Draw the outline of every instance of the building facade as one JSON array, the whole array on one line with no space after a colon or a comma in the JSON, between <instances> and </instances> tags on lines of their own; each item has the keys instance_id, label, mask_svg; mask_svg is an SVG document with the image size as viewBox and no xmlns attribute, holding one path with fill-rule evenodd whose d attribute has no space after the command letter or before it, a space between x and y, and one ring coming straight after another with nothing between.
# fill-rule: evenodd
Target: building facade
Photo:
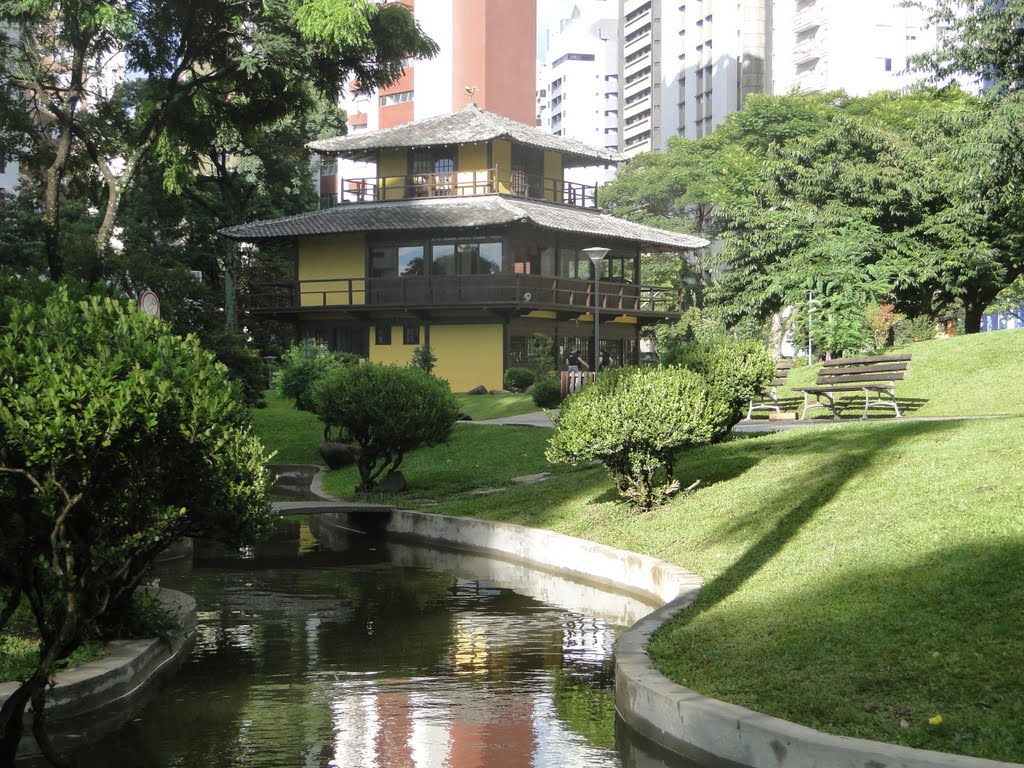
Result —
<instances>
[{"instance_id":1,"label":"building facade","mask_svg":"<svg viewBox=\"0 0 1024 768\"><path fill-rule=\"evenodd\" d=\"M640 284L640 258L644 252L684 252L707 245L706 240L617 219L596 208L596 188L565 180L567 168L616 163L618 155L470 106L461 111L379 131L339 137L309 145L323 156L371 163L377 171L367 179L347 179L338 205L308 214L226 228L221 234L238 242L291 241L296 248L295 280L255 290L251 311L294 322L297 338L316 338L334 349L356 353L372 361L406 364L417 346L428 344L438 359L435 371L458 392L476 387L501 388L507 368L526 364L532 334L542 333L553 341L552 369L565 369L565 356L575 348L593 365L597 339L617 364L638 363L642 327L679 318L680 298L673 289ZM607 247L607 255L595 265L586 248Z\"/></svg>"},{"instance_id":2,"label":"building facade","mask_svg":"<svg viewBox=\"0 0 1024 768\"><path fill-rule=\"evenodd\" d=\"M935 47L935 31L927 28L924 10L906 7L896 0L738 0L734 2L710 0L620 0L620 149L626 156L665 148L671 135L694 139L707 135L731 113L740 110L751 93L784 94L794 90L809 92L843 90L855 97L882 90L903 90L921 78L909 71L910 57Z\"/></svg>"}]
</instances>

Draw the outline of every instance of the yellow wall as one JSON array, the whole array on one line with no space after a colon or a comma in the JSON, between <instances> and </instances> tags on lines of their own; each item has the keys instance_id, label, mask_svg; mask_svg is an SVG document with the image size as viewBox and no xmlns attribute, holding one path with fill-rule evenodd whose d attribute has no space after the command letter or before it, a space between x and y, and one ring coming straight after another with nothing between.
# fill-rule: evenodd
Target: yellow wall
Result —
<instances>
[{"instance_id":1,"label":"yellow wall","mask_svg":"<svg viewBox=\"0 0 1024 768\"><path fill-rule=\"evenodd\" d=\"M405 195L404 185L408 169L407 153L403 148L395 150L382 150L379 155L378 168L379 184L386 184L385 200L402 199Z\"/></svg>"},{"instance_id":2,"label":"yellow wall","mask_svg":"<svg viewBox=\"0 0 1024 768\"><path fill-rule=\"evenodd\" d=\"M560 153L549 151L544 151L544 178L549 179L563 180L563 176L562 157ZM562 202L561 196L556 200L555 193L555 189L549 189L546 182L544 195L546 200L558 202Z\"/></svg>"},{"instance_id":3,"label":"yellow wall","mask_svg":"<svg viewBox=\"0 0 1024 768\"><path fill-rule=\"evenodd\" d=\"M365 303L365 242L362 234L336 236L329 239L321 238L300 238L298 245L298 277L302 293L300 306L319 306L361 304ZM328 280L344 282L317 282ZM344 281L352 279L352 284Z\"/></svg>"},{"instance_id":4,"label":"yellow wall","mask_svg":"<svg viewBox=\"0 0 1024 768\"><path fill-rule=\"evenodd\" d=\"M438 359L433 373L448 381L453 392L465 392L481 384L490 389L501 389L503 376L503 326L499 324L481 325L434 325L430 329L430 349Z\"/></svg>"},{"instance_id":5,"label":"yellow wall","mask_svg":"<svg viewBox=\"0 0 1024 768\"><path fill-rule=\"evenodd\" d=\"M403 345L403 326L401 322L392 322L392 343L388 345L376 345L376 327L371 327L369 334L369 360L376 363L405 365L411 362L413 349L418 345ZM424 332L421 327L421 343Z\"/></svg>"},{"instance_id":6,"label":"yellow wall","mask_svg":"<svg viewBox=\"0 0 1024 768\"><path fill-rule=\"evenodd\" d=\"M499 192L506 194L510 192L509 184L512 168L512 146L510 141L497 139L492 142L492 165L498 168L499 188Z\"/></svg>"},{"instance_id":7,"label":"yellow wall","mask_svg":"<svg viewBox=\"0 0 1024 768\"><path fill-rule=\"evenodd\" d=\"M459 145L458 152L457 168L459 172L485 170L488 166L487 162L488 154L487 144L484 142Z\"/></svg>"}]
</instances>

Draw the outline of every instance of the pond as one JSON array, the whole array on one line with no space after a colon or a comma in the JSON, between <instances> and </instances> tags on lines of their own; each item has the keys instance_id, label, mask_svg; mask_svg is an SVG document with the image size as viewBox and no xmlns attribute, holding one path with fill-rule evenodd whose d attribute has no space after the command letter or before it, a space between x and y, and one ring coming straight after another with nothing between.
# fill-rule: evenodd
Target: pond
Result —
<instances>
[{"instance_id":1,"label":"pond","mask_svg":"<svg viewBox=\"0 0 1024 768\"><path fill-rule=\"evenodd\" d=\"M237 552L199 545L193 566L182 573L162 572L160 584L192 594L198 602L198 624L193 649L183 665L127 724L77 752L80 765L158 768L281 767L402 768L497 766L503 768L610 767L683 764L659 759L616 730L612 649L618 632L653 608L641 601L500 560L343 533L324 515L281 519L271 540Z\"/></svg>"}]
</instances>

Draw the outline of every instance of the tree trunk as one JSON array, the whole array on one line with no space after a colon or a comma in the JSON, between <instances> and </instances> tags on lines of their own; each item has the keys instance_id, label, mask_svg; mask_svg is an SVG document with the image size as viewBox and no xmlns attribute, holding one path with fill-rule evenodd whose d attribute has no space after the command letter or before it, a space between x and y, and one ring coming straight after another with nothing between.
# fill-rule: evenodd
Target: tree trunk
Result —
<instances>
[{"instance_id":1,"label":"tree trunk","mask_svg":"<svg viewBox=\"0 0 1024 768\"><path fill-rule=\"evenodd\" d=\"M982 318L985 306L976 300L964 300L965 316L965 334L980 333Z\"/></svg>"},{"instance_id":2,"label":"tree trunk","mask_svg":"<svg viewBox=\"0 0 1024 768\"><path fill-rule=\"evenodd\" d=\"M228 241L226 248L224 263L225 316L225 327L230 330L236 330L238 326L237 293L236 275L238 258L237 253L237 244L233 241Z\"/></svg>"},{"instance_id":3,"label":"tree trunk","mask_svg":"<svg viewBox=\"0 0 1024 768\"><path fill-rule=\"evenodd\" d=\"M37 672L15 690L0 709L0 768L7 768L13 766L23 732L25 707L33 697L37 691L44 691L47 683L47 678Z\"/></svg>"}]
</instances>

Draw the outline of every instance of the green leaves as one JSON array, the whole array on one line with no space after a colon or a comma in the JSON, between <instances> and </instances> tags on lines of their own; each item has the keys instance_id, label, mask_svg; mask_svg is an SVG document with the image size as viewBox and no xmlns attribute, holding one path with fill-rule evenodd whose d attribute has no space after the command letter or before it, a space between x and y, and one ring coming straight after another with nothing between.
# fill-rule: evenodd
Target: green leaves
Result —
<instances>
[{"instance_id":1,"label":"green leaves","mask_svg":"<svg viewBox=\"0 0 1024 768\"><path fill-rule=\"evenodd\" d=\"M367 41L370 31L369 19L377 8L367 0L305 0L297 5L293 15L297 29L309 40L339 48L356 45L364 45Z\"/></svg>"}]
</instances>

